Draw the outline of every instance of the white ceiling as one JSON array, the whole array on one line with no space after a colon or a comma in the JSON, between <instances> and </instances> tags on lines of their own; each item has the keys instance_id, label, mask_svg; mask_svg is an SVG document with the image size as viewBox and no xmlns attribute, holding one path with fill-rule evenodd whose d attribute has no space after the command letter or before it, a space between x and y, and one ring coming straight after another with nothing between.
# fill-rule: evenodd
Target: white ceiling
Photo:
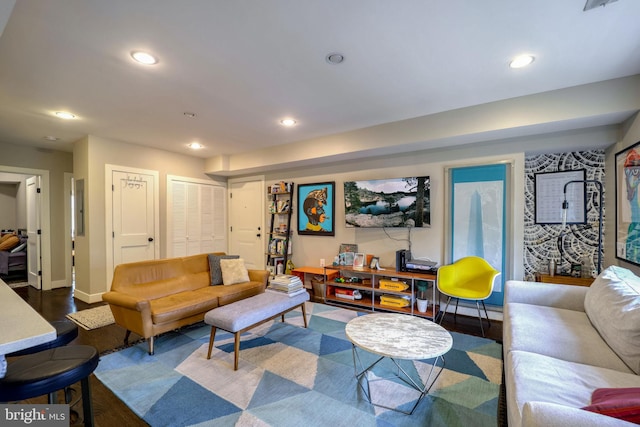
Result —
<instances>
[{"instance_id":1,"label":"white ceiling","mask_svg":"<svg viewBox=\"0 0 640 427\"><path fill-rule=\"evenodd\" d=\"M444 0L362 1L238 0L0 0L0 28L7 21L0 39L0 141L71 151L72 143L88 134L206 158L234 156L389 123L543 92L640 74L640 0L622 0L585 12L585 0ZM575 117L576 128L611 123L625 118L613 111L594 117ZM159 56L159 65L142 66L131 61L130 52L141 48ZM508 68L509 59L524 52L537 57L529 68L516 70ZM347 59L340 65L327 64L324 57L331 52L341 52ZM51 113L65 109L79 116L75 121L61 121ZM277 122L288 115L299 121L295 128L284 128ZM186 143L199 140L206 148L195 153L186 149ZM186 118L183 112L196 112L197 118ZM53 142L44 139L47 134L61 139Z\"/></svg>"}]
</instances>

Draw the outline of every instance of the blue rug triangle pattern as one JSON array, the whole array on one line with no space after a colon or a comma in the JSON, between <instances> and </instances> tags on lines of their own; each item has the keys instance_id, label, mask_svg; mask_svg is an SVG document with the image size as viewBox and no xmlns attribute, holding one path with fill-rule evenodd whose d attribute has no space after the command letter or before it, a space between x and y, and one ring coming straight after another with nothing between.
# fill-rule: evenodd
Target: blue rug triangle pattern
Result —
<instances>
[{"instance_id":1,"label":"blue rug triangle pattern","mask_svg":"<svg viewBox=\"0 0 640 427\"><path fill-rule=\"evenodd\" d=\"M499 388L502 376L501 345L491 340L453 333L453 349L445 355L446 367L411 416L370 405L355 381L351 343L347 339L344 331L346 322L364 313L308 302L307 309L309 328L304 330L301 310L290 312L283 323L278 320L263 324L242 335L239 368L233 371L233 335L222 331L217 332L211 359L206 360L210 327L201 323L162 335L156 339L154 356L148 356L146 342L101 357L95 375L142 419L152 426L320 426L334 425L396 427L423 425L436 426L496 426ZM372 373L379 380L372 383L372 394L384 397L386 404L407 410L413 406L418 396L407 384L390 376L393 366L382 361ZM401 361L403 368L414 378L423 381L427 380L431 360L418 361ZM375 360L375 356L365 354L364 359Z\"/></svg>"}]
</instances>

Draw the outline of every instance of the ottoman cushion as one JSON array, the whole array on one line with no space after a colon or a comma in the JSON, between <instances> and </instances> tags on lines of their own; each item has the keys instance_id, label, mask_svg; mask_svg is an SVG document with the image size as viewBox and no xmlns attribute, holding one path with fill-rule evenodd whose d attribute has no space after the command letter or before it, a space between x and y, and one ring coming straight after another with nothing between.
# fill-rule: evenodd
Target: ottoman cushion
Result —
<instances>
[{"instance_id":1,"label":"ottoman cushion","mask_svg":"<svg viewBox=\"0 0 640 427\"><path fill-rule=\"evenodd\" d=\"M209 311L204 318L205 323L230 332L236 332L246 328L301 304L310 299L307 292L291 297L285 294L281 294L274 292L265 292L258 295L235 302L231 304L219 307Z\"/></svg>"}]
</instances>

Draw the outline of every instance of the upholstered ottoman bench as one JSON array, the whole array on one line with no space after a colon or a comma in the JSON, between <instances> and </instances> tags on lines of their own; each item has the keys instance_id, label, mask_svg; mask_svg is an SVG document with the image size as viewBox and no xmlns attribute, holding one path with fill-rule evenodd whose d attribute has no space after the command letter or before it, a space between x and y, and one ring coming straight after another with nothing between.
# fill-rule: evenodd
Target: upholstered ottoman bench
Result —
<instances>
[{"instance_id":1,"label":"upholstered ottoman bench","mask_svg":"<svg viewBox=\"0 0 640 427\"><path fill-rule=\"evenodd\" d=\"M305 305L305 301L310 300L307 292L290 297L286 294L273 291L266 292L226 305L213 309L206 313L204 319L205 323L212 326L210 337L207 359L211 358L212 351L216 330L220 329L235 334L234 349L234 370L238 370L240 337L242 333L259 325L280 316L284 323L284 314L301 306L305 329L307 325Z\"/></svg>"}]
</instances>

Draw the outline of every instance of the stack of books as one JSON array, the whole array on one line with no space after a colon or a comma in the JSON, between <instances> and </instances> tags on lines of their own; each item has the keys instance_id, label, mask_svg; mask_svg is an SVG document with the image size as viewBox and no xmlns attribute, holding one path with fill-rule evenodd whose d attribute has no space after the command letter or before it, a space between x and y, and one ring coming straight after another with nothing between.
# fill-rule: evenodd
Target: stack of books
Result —
<instances>
[{"instance_id":1,"label":"stack of books","mask_svg":"<svg viewBox=\"0 0 640 427\"><path fill-rule=\"evenodd\" d=\"M270 280L267 290L273 292L284 293L291 297L302 293L307 291L304 287L302 282L299 277L293 275L289 275L281 274L282 275L277 275Z\"/></svg>"}]
</instances>

